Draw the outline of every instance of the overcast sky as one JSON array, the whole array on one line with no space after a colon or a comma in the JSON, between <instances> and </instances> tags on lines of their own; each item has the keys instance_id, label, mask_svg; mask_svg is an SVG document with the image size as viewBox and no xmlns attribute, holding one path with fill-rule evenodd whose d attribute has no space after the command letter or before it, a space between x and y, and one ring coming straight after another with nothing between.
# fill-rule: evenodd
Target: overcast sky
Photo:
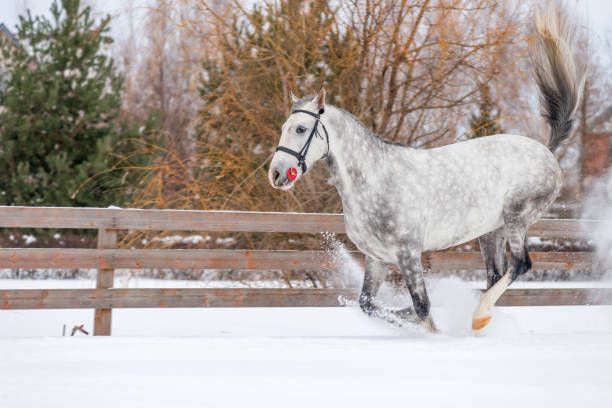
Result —
<instances>
[{"instance_id":1,"label":"overcast sky","mask_svg":"<svg viewBox=\"0 0 612 408\"><path fill-rule=\"evenodd\" d=\"M585 18L586 22L600 39L605 38L612 39L612 30L611 26L612 18L612 0L568 0L568 4L576 8ZM13 30L18 21L18 15L24 12L28 8L32 10L33 14L49 14L49 7L53 0L0 0L2 7L0 14L0 21ZM143 7L152 0L83 0L83 3L93 5L94 10L105 13L109 13L114 16L121 16L127 7L131 5L138 7ZM126 26L115 24L113 31L113 36L117 37L121 37L121 28ZM605 49L609 52L612 48L611 44L603 44Z\"/></svg>"}]
</instances>

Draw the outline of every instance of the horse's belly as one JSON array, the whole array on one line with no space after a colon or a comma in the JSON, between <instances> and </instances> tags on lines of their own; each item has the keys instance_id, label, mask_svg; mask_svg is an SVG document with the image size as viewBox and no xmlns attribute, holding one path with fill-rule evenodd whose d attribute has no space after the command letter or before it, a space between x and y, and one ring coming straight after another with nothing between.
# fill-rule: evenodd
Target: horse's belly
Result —
<instances>
[{"instance_id":1,"label":"horse's belly","mask_svg":"<svg viewBox=\"0 0 612 408\"><path fill-rule=\"evenodd\" d=\"M503 215L502 210L503 202L500 200L491 200L490 205L486 205L475 207L466 212L448 212L441 217L430 221L425 235L424 244L424 250L428 251L433 250L440 250L467 242L503 226Z\"/></svg>"}]
</instances>

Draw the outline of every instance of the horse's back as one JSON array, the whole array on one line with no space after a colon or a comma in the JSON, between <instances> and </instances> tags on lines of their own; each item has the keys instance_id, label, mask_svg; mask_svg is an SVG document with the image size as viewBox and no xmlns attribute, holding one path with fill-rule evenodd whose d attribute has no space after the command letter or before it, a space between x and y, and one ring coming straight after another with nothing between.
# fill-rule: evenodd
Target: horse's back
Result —
<instances>
[{"instance_id":1,"label":"horse's back","mask_svg":"<svg viewBox=\"0 0 612 408\"><path fill-rule=\"evenodd\" d=\"M491 188L495 185L503 188L505 194L517 187L546 182L548 177L557 178L560 174L559 166L555 157L545 145L533 139L522 136L507 134L498 134L474 139L428 150L432 163L447 163L446 165L463 171L455 173L454 179L462 184L469 183Z\"/></svg>"},{"instance_id":2,"label":"horse's back","mask_svg":"<svg viewBox=\"0 0 612 408\"><path fill-rule=\"evenodd\" d=\"M532 190L544 185L561 183L561 170L555 157L545 145L533 139L523 136L508 134L500 134L479 138L465 143L468 149L473 151L472 156L477 155L483 157L483 167L490 170L494 168L498 171L506 189L505 194L507 196L521 190ZM463 144L458 142L459 147Z\"/></svg>"}]
</instances>

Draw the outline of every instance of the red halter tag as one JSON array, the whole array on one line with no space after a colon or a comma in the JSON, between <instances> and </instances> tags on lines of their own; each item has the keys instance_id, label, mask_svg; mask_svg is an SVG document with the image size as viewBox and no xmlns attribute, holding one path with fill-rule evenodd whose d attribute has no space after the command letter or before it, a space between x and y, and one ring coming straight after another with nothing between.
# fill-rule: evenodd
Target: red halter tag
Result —
<instances>
[{"instance_id":1,"label":"red halter tag","mask_svg":"<svg viewBox=\"0 0 612 408\"><path fill-rule=\"evenodd\" d=\"M289 168L287 171L287 177L290 181L294 181L297 177L297 169L295 168Z\"/></svg>"}]
</instances>

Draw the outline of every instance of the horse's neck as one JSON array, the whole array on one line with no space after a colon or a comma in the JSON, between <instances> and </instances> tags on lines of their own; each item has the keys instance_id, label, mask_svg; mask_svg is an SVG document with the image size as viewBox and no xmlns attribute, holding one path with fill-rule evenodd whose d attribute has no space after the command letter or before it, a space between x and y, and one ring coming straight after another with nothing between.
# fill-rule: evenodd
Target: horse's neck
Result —
<instances>
[{"instance_id":1,"label":"horse's neck","mask_svg":"<svg viewBox=\"0 0 612 408\"><path fill-rule=\"evenodd\" d=\"M328 165L332 176L331 180L344 200L347 193L355 188L373 188L377 185L376 178L380 172L381 166L385 165L384 160L398 147L388 144L368 131L353 118L345 116L346 114L339 110L334 110L334 125L333 134L330 138L330 144L328 158Z\"/></svg>"}]
</instances>

